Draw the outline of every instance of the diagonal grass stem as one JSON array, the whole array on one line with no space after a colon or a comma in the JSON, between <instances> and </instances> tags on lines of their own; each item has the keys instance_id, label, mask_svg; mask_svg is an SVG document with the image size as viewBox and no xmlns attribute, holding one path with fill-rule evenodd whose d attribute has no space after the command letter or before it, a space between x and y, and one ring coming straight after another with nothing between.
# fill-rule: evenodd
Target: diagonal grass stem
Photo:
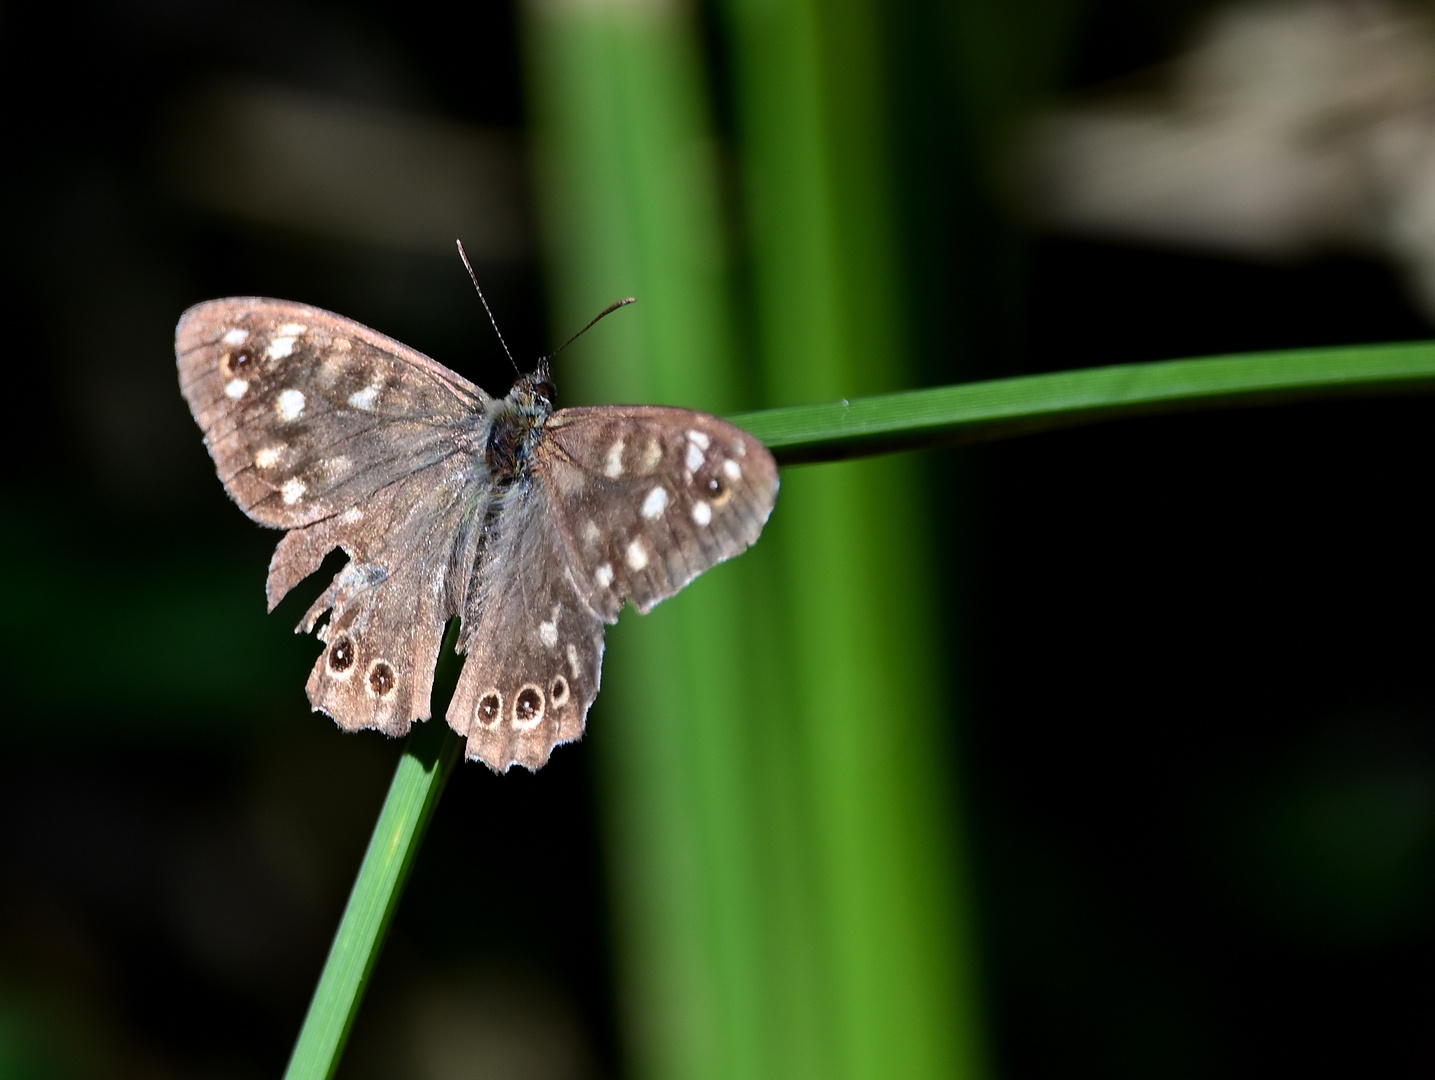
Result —
<instances>
[{"instance_id":1,"label":"diagonal grass stem","mask_svg":"<svg viewBox=\"0 0 1435 1080\"><path fill-rule=\"evenodd\" d=\"M335 1072L414 859L445 784L464 747L464 741L452 732L440 716L416 726L407 740L287 1068L285 1080L328 1080Z\"/></svg>"},{"instance_id":2,"label":"diagonal grass stem","mask_svg":"<svg viewBox=\"0 0 1435 1080\"><path fill-rule=\"evenodd\" d=\"M765 442L783 465L835 460L900 450L992 440L1121 417L1227 406L1246 406L1321 397L1403 393L1435 388L1435 342L1408 343L1271 352L1090 368L909 391L834 403L785 407L729 417Z\"/></svg>"}]
</instances>

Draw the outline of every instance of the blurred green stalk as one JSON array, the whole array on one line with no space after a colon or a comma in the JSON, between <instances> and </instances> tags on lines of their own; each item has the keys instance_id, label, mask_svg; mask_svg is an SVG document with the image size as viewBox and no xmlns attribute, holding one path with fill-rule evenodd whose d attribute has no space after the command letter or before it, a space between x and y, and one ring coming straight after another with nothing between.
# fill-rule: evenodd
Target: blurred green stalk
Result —
<instances>
[{"instance_id":1,"label":"blurred green stalk","mask_svg":"<svg viewBox=\"0 0 1435 1080\"><path fill-rule=\"evenodd\" d=\"M760 556L719 568L644 619L627 615L610 634L601 696L590 726L599 775L614 901L620 1003L632 1074L673 1079L763 1074L762 956L755 921L762 895L753 848L751 740L765 688L751 676L752 601L766 571ZM615 296L635 295L639 303L611 318L574 347L559 383L564 401L651 401L729 412L740 400L732 347L714 154L694 33L685 8L667 3L533 2L524 11L538 184L547 231L554 332L580 325Z\"/></svg>"},{"instance_id":2,"label":"blurred green stalk","mask_svg":"<svg viewBox=\"0 0 1435 1080\"><path fill-rule=\"evenodd\" d=\"M799 732L792 768L810 803L814 845L804 914L819 927L810 978L824 987L821 1022L785 1054L787 1068L825 1077L972 1077L984 1071L965 887L960 875L961 830L946 737L960 704L960 677L942 628L962 613L938 613L927 493L916 458L888 458L785 473L781 509L769 540L781 554L791 650L792 722ZM896 213L882 6L872 0L726 0L758 333L770 404L879 393L909 386L911 375Z\"/></svg>"},{"instance_id":3,"label":"blurred green stalk","mask_svg":"<svg viewBox=\"0 0 1435 1080\"><path fill-rule=\"evenodd\" d=\"M767 542L739 562L708 576L644 621L626 618L613 636L594 739L601 766L615 902L621 999L634 1073L651 1077L972 1076L978 1064L963 895L952 869L958 840L939 748L953 702L932 605L925 519L913 462L888 460L787 475ZM577 325L612 297L631 292L641 303L593 334L562 385L585 400L667 401L723 412L735 405L740 382L733 349L714 151L692 11L677 3L532 2L525 10L529 81L557 327ZM907 377L887 181L875 7L730 3L762 360L769 397L793 402L899 388Z\"/></svg>"}]
</instances>

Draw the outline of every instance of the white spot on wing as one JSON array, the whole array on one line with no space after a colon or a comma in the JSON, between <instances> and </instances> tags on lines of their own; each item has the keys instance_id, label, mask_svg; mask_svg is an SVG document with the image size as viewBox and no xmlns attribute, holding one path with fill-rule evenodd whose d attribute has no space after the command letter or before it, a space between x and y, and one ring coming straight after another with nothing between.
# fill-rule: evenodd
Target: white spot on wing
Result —
<instances>
[{"instance_id":1,"label":"white spot on wing","mask_svg":"<svg viewBox=\"0 0 1435 1080\"><path fill-rule=\"evenodd\" d=\"M296 339L294 336L280 336L274 338L267 347L266 354L270 359L278 360L288 357L293 351Z\"/></svg>"},{"instance_id":2,"label":"white spot on wing","mask_svg":"<svg viewBox=\"0 0 1435 1080\"><path fill-rule=\"evenodd\" d=\"M621 476L623 472L622 455L624 448L624 439L620 437L610 446L605 459L604 472L607 477L614 478Z\"/></svg>"},{"instance_id":3,"label":"white spot on wing","mask_svg":"<svg viewBox=\"0 0 1435 1080\"><path fill-rule=\"evenodd\" d=\"M697 445L700 450L706 451L710 444L709 436L699 430L689 429L686 433L688 440L692 443Z\"/></svg>"},{"instance_id":4,"label":"white spot on wing","mask_svg":"<svg viewBox=\"0 0 1435 1080\"><path fill-rule=\"evenodd\" d=\"M687 447L685 463L689 471L696 471L701 467L704 461L704 454L702 449L694 442L690 442Z\"/></svg>"},{"instance_id":5,"label":"white spot on wing","mask_svg":"<svg viewBox=\"0 0 1435 1080\"><path fill-rule=\"evenodd\" d=\"M605 589L611 585L614 577L614 573L611 564L605 562L596 568L594 574L594 578L599 587Z\"/></svg>"},{"instance_id":6,"label":"white spot on wing","mask_svg":"<svg viewBox=\"0 0 1435 1080\"><path fill-rule=\"evenodd\" d=\"M626 550L626 560L630 568L635 571L641 571L648 564L648 555L640 539L635 538L629 544Z\"/></svg>"},{"instance_id":7,"label":"white spot on wing","mask_svg":"<svg viewBox=\"0 0 1435 1080\"><path fill-rule=\"evenodd\" d=\"M587 520L583 526L583 538L585 542L590 545L596 543L601 534L598 526L591 520Z\"/></svg>"},{"instance_id":8,"label":"white spot on wing","mask_svg":"<svg viewBox=\"0 0 1435 1080\"><path fill-rule=\"evenodd\" d=\"M241 379L232 379L225 385L224 392L230 398L236 400L241 397L246 393L249 386L248 381Z\"/></svg>"},{"instance_id":9,"label":"white spot on wing","mask_svg":"<svg viewBox=\"0 0 1435 1080\"><path fill-rule=\"evenodd\" d=\"M301 417L305 404L305 398L302 392L293 388L282 391L279 395L276 402L277 410L282 420L292 421Z\"/></svg>"},{"instance_id":10,"label":"white spot on wing","mask_svg":"<svg viewBox=\"0 0 1435 1080\"><path fill-rule=\"evenodd\" d=\"M255 455L255 465L262 469L272 468L278 461L284 448L283 444L261 448Z\"/></svg>"},{"instance_id":11,"label":"white spot on wing","mask_svg":"<svg viewBox=\"0 0 1435 1080\"><path fill-rule=\"evenodd\" d=\"M235 346L243 344L248 339L249 333L246 329L240 328L234 328L225 333L221 339L224 344Z\"/></svg>"},{"instance_id":12,"label":"white spot on wing","mask_svg":"<svg viewBox=\"0 0 1435 1080\"><path fill-rule=\"evenodd\" d=\"M577 651L574 645L569 644L566 649L566 653L570 671L575 680L580 677L580 670L578 660Z\"/></svg>"},{"instance_id":13,"label":"white spot on wing","mask_svg":"<svg viewBox=\"0 0 1435 1080\"><path fill-rule=\"evenodd\" d=\"M691 515L694 522L700 526L706 526L711 522L712 516L712 512L711 508L707 502L699 500L694 503L691 511Z\"/></svg>"},{"instance_id":14,"label":"white spot on wing","mask_svg":"<svg viewBox=\"0 0 1435 1080\"><path fill-rule=\"evenodd\" d=\"M281 486L281 493L283 501L286 505L293 505L303 496L306 490L306 485L298 479L290 479Z\"/></svg>"},{"instance_id":15,"label":"white spot on wing","mask_svg":"<svg viewBox=\"0 0 1435 1080\"><path fill-rule=\"evenodd\" d=\"M291 336L297 336L306 332L308 327L304 324L296 323L288 323L280 326L277 331L278 335Z\"/></svg>"},{"instance_id":16,"label":"white spot on wing","mask_svg":"<svg viewBox=\"0 0 1435 1080\"><path fill-rule=\"evenodd\" d=\"M652 520L662 514L669 500L668 492L660 485L653 488L646 497L641 509L642 514L645 519Z\"/></svg>"},{"instance_id":17,"label":"white spot on wing","mask_svg":"<svg viewBox=\"0 0 1435 1080\"><path fill-rule=\"evenodd\" d=\"M341 523L348 524L355 524L363 518L363 510L356 506L344 512L339 519Z\"/></svg>"},{"instance_id":18,"label":"white spot on wing","mask_svg":"<svg viewBox=\"0 0 1435 1080\"><path fill-rule=\"evenodd\" d=\"M381 389L381 383L374 382L349 396L348 401L350 406L363 410L368 410L372 408Z\"/></svg>"},{"instance_id":19,"label":"white spot on wing","mask_svg":"<svg viewBox=\"0 0 1435 1080\"><path fill-rule=\"evenodd\" d=\"M723 464L723 471L729 478L735 481L741 478L741 469L737 462L731 459L726 459Z\"/></svg>"},{"instance_id":20,"label":"white spot on wing","mask_svg":"<svg viewBox=\"0 0 1435 1080\"><path fill-rule=\"evenodd\" d=\"M540 623L538 630L539 637L542 642L547 648L551 648L555 647L558 641L558 634L556 624L550 621L545 621Z\"/></svg>"}]
</instances>

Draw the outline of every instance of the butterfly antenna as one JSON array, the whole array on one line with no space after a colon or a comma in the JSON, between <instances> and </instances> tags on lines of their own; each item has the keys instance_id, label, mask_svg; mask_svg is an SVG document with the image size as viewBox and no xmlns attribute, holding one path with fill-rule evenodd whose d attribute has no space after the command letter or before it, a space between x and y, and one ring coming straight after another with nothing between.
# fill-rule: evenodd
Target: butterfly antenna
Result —
<instances>
[{"instance_id":1,"label":"butterfly antenna","mask_svg":"<svg viewBox=\"0 0 1435 1080\"><path fill-rule=\"evenodd\" d=\"M495 318L482 292L473 269L463 247L461 240L455 240L460 257L468 273L481 302L500 341L516 373L522 375L499 329Z\"/></svg>"},{"instance_id":2,"label":"butterfly antenna","mask_svg":"<svg viewBox=\"0 0 1435 1080\"><path fill-rule=\"evenodd\" d=\"M628 297L613 302L592 319L581 329L569 338L553 352L542 358L542 361L545 365L590 329L603 318L617 310L636 302L636 297Z\"/></svg>"}]
</instances>

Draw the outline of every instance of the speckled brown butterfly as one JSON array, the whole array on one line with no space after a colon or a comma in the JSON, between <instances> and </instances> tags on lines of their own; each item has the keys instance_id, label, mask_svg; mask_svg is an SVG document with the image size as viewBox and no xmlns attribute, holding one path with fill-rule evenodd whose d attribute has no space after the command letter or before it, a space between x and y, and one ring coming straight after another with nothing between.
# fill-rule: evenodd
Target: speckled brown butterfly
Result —
<instances>
[{"instance_id":1,"label":"speckled brown butterfly","mask_svg":"<svg viewBox=\"0 0 1435 1080\"><path fill-rule=\"evenodd\" d=\"M434 669L448 619L462 617L457 651L468 654L446 720L467 742L467 754L502 772L515 763L537 770L557 744L578 739L599 686L604 624L615 622L625 600L644 613L709 567L744 550L758 537L779 489L775 461L758 440L714 416L675 408L632 405L553 410L554 390L545 361L499 400L426 356L351 320L302 304L259 298L229 298L202 303L183 313L175 333L180 385L227 491L251 519L287 531L271 560L266 588L270 610L337 547L350 558L296 628L309 633L327 610L333 613L318 635L326 646L306 683L310 702L347 730L374 728L397 737L428 716Z\"/></svg>"}]
</instances>

